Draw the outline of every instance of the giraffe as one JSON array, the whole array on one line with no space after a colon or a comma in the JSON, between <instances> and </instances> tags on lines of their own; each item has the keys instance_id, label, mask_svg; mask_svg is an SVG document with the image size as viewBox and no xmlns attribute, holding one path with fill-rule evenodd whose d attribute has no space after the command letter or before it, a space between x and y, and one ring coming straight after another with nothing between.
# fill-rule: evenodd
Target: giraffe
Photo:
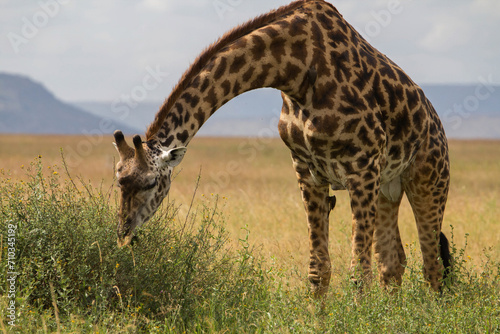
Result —
<instances>
[{"instance_id":1,"label":"giraffe","mask_svg":"<svg viewBox=\"0 0 500 334\"><path fill-rule=\"evenodd\" d=\"M320 0L299 0L258 17L231 30L202 52L177 83L146 131L145 141L138 135L133 137L133 147L129 146L120 131L114 132L115 144L120 156L116 170L121 199L117 232L119 247L130 243L134 230L153 215L170 189L172 170L181 162L190 141L207 119L220 107L233 98L245 92L262 87L271 87L281 91L283 103L278 129L281 138L290 150L307 218L310 254L308 276L314 295L321 296L327 291L331 275L331 265L328 248L329 214L335 203L329 195L329 190L348 190L352 215L351 275L354 282L371 282L372 246L378 267L380 281L384 285L401 284L406 258L398 227L398 209L404 193L408 197L415 217L423 260L424 274L433 290L439 290L444 271L443 263L450 265L447 240L441 230L450 178L447 140L437 113L422 91L401 68L367 42L330 3Z\"/></svg>"}]
</instances>

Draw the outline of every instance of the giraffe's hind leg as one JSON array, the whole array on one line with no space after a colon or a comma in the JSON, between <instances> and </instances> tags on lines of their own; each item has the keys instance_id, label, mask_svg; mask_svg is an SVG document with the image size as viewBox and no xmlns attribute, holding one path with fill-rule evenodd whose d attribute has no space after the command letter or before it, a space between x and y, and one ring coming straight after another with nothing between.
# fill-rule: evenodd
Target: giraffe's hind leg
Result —
<instances>
[{"instance_id":1,"label":"giraffe's hind leg","mask_svg":"<svg viewBox=\"0 0 500 334\"><path fill-rule=\"evenodd\" d=\"M442 224L449 186L449 164L447 152L436 149L431 151L427 154L418 156L404 178L403 187L410 203L415 217L423 260L424 266L424 275L434 290L440 290L442 276L449 270L450 260L447 241L441 231ZM443 264L448 267L444 268Z\"/></svg>"},{"instance_id":2,"label":"giraffe's hind leg","mask_svg":"<svg viewBox=\"0 0 500 334\"><path fill-rule=\"evenodd\" d=\"M382 285L387 286L394 284L401 285L406 263L406 258L403 246L401 240L398 225L398 212L403 193L400 191L394 198L388 199L382 191L378 196L377 215L375 220L374 243L374 248L375 258L378 265L379 277Z\"/></svg>"}]
</instances>

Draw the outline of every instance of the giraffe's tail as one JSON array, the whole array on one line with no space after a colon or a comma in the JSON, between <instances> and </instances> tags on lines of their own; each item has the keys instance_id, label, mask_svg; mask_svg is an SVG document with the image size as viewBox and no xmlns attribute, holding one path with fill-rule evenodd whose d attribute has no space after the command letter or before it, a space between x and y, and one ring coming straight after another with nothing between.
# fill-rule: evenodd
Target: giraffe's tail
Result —
<instances>
[{"instance_id":1,"label":"giraffe's tail","mask_svg":"<svg viewBox=\"0 0 500 334\"><path fill-rule=\"evenodd\" d=\"M439 243L440 251L440 255L444 268L443 276L443 280L444 280L448 277L449 277L452 271L452 257L450 251L449 244L448 240L445 235L441 232L440 234Z\"/></svg>"}]
</instances>

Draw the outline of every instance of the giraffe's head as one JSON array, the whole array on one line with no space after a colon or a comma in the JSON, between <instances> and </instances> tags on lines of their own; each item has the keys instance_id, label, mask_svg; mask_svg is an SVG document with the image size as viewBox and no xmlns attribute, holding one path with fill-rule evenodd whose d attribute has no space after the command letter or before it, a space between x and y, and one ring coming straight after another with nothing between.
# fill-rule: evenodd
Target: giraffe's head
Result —
<instances>
[{"instance_id":1,"label":"giraffe's head","mask_svg":"<svg viewBox=\"0 0 500 334\"><path fill-rule=\"evenodd\" d=\"M139 134L133 137L134 148L130 147L126 142L122 132L117 130L114 134L115 140L114 144L121 158L116 167L117 172L116 176L121 192L121 198L117 231L118 237L117 242L119 247L129 244L132 238L134 229L140 226L151 218L170 189L172 169L180 163L186 150L185 146L166 150L143 143Z\"/></svg>"}]
</instances>

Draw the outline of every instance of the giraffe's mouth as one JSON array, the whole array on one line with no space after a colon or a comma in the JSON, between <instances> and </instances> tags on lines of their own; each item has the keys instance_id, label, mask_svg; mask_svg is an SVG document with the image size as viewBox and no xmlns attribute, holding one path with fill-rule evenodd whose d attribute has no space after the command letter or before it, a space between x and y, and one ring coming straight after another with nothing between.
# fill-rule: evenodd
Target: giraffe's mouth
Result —
<instances>
[{"instance_id":1,"label":"giraffe's mouth","mask_svg":"<svg viewBox=\"0 0 500 334\"><path fill-rule=\"evenodd\" d=\"M119 248L121 248L130 244L133 238L132 234L129 234L124 237L120 238L120 236L117 240L117 244Z\"/></svg>"},{"instance_id":2,"label":"giraffe's mouth","mask_svg":"<svg viewBox=\"0 0 500 334\"><path fill-rule=\"evenodd\" d=\"M133 221L131 218L127 218L122 226L121 221L118 225L118 233L117 244L119 248L129 245L132 242L133 238Z\"/></svg>"}]
</instances>

